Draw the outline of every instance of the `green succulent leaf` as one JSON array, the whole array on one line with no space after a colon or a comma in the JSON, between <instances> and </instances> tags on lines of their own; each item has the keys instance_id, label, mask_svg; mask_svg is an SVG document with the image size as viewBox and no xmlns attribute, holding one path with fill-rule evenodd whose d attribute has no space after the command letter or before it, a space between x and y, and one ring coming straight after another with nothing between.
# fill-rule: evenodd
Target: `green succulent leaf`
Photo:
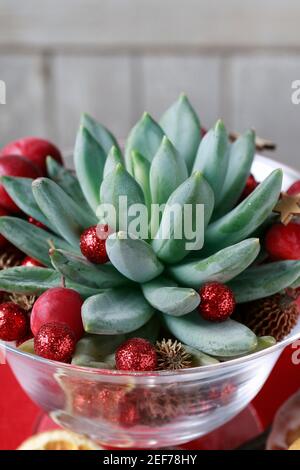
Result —
<instances>
[{"instance_id":1,"label":"green succulent leaf","mask_svg":"<svg viewBox=\"0 0 300 470\"><path fill-rule=\"evenodd\" d=\"M29 178L2 176L1 178L1 182L6 190L10 196L20 209L28 215L32 217L42 223L47 227L54 232L57 232L56 228L54 227L40 209L34 198L32 191L32 185L33 179Z\"/></svg>"},{"instance_id":2,"label":"green succulent leaf","mask_svg":"<svg viewBox=\"0 0 300 470\"><path fill-rule=\"evenodd\" d=\"M178 100L165 112L160 121L160 125L165 133L169 138L179 152L180 156L186 163L188 170L191 171L197 151L201 139L200 128L200 123L197 115L185 94L181 94Z\"/></svg>"},{"instance_id":3,"label":"green succulent leaf","mask_svg":"<svg viewBox=\"0 0 300 470\"><path fill-rule=\"evenodd\" d=\"M0 289L7 292L18 293L28 295L39 295L53 287L57 287L61 285L61 275L52 269L37 267L24 267L20 266L18 267L10 268L0 271ZM85 286L66 280L66 287L76 290L84 299L99 293L99 289L95 290Z\"/></svg>"},{"instance_id":4,"label":"green succulent leaf","mask_svg":"<svg viewBox=\"0 0 300 470\"><path fill-rule=\"evenodd\" d=\"M210 219L214 205L214 194L210 186L200 172L196 172L177 188L168 199L159 228L152 242L152 246L158 257L164 262L172 264L180 261L188 254L189 250L188 244L193 240L187 240L186 231L182 229L184 226L186 230L186 222L184 225L184 213L185 205L189 205L192 209L189 221L188 221L195 235L200 233L199 223L201 222L197 216L197 210L200 204L204 205L204 218L202 225L203 231Z\"/></svg>"},{"instance_id":5,"label":"green succulent leaf","mask_svg":"<svg viewBox=\"0 0 300 470\"><path fill-rule=\"evenodd\" d=\"M217 219L233 208L239 199L245 186L248 176L249 176L255 153L255 131L249 130L238 138L230 148L228 167L223 188L222 189L219 204L214 215L214 219Z\"/></svg>"},{"instance_id":6,"label":"green succulent leaf","mask_svg":"<svg viewBox=\"0 0 300 470\"><path fill-rule=\"evenodd\" d=\"M48 176L64 190L81 208L88 212L90 218L97 224L97 220L94 213L91 209L84 196L77 178L70 170L68 170L61 165L54 159L51 157L47 157L46 164L47 162L47 170Z\"/></svg>"},{"instance_id":7,"label":"green succulent leaf","mask_svg":"<svg viewBox=\"0 0 300 470\"><path fill-rule=\"evenodd\" d=\"M115 368L114 352L126 339L124 335L107 336L103 335L87 335L78 341L72 360L72 364L79 366L81 366L104 369L111 369Z\"/></svg>"},{"instance_id":8,"label":"green succulent leaf","mask_svg":"<svg viewBox=\"0 0 300 470\"><path fill-rule=\"evenodd\" d=\"M78 249L79 246L80 236L85 228L89 227L93 221L85 211L73 201L73 199L69 196L53 181L47 178L37 178L32 185L32 191L38 205L47 218L65 240Z\"/></svg>"},{"instance_id":9,"label":"green succulent leaf","mask_svg":"<svg viewBox=\"0 0 300 470\"><path fill-rule=\"evenodd\" d=\"M213 281L218 282L225 283L236 277L248 267L258 256L260 249L259 239L254 238L245 240L234 245L221 250L207 258L179 264L168 268L168 273L180 284L198 289L204 283Z\"/></svg>"},{"instance_id":10,"label":"green succulent leaf","mask_svg":"<svg viewBox=\"0 0 300 470\"><path fill-rule=\"evenodd\" d=\"M229 358L247 353L253 351L257 345L257 339L255 334L245 326L233 320L229 319L221 323L217 323L209 322L201 318L198 312L193 312L183 317L175 317L168 315L164 315L164 321L170 332L182 342L207 354L213 356Z\"/></svg>"},{"instance_id":11,"label":"green succulent leaf","mask_svg":"<svg viewBox=\"0 0 300 470\"><path fill-rule=\"evenodd\" d=\"M80 126L77 136L74 153L74 160L76 172L82 191L87 201L94 212L95 212L100 202L99 195L100 186L102 181L106 155L105 151L103 149L93 137L87 129L82 126Z\"/></svg>"},{"instance_id":12,"label":"green succulent leaf","mask_svg":"<svg viewBox=\"0 0 300 470\"><path fill-rule=\"evenodd\" d=\"M193 289L189 288L179 287L172 281L162 277L160 277L142 285L142 291L147 301L156 309L164 313L175 316L182 316L194 310L200 304L200 295Z\"/></svg>"},{"instance_id":13,"label":"green succulent leaf","mask_svg":"<svg viewBox=\"0 0 300 470\"><path fill-rule=\"evenodd\" d=\"M181 157L171 142L167 137L164 137L158 150L153 159L150 171L150 182L152 201L155 204L165 204L170 196L176 189L181 184L187 179L188 175L187 168L185 162Z\"/></svg>"},{"instance_id":14,"label":"green succulent leaf","mask_svg":"<svg viewBox=\"0 0 300 470\"><path fill-rule=\"evenodd\" d=\"M208 226L205 237L205 246L204 251L206 255L214 252L238 242L246 238L265 222L275 206L280 194L282 182L282 169L274 170L244 201L243 201L233 210Z\"/></svg>"},{"instance_id":15,"label":"green succulent leaf","mask_svg":"<svg viewBox=\"0 0 300 470\"><path fill-rule=\"evenodd\" d=\"M90 134L97 142L101 146L105 153L107 155L113 146L119 149L118 143L116 139L110 131L88 114L84 113L81 117L81 123L83 127L87 129Z\"/></svg>"},{"instance_id":16,"label":"green succulent leaf","mask_svg":"<svg viewBox=\"0 0 300 470\"><path fill-rule=\"evenodd\" d=\"M227 171L228 163L228 139L227 132L223 123L220 119L216 124L214 128L207 132L207 133L203 138L200 144L194 164L193 171L201 171L213 190L215 195L216 205L221 199L221 193Z\"/></svg>"},{"instance_id":17,"label":"green succulent leaf","mask_svg":"<svg viewBox=\"0 0 300 470\"><path fill-rule=\"evenodd\" d=\"M95 289L103 289L119 287L129 284L128 279L121 274L109 263L97 265L91 263L83 257L74 254L63 250L51 249L50 252L50 257L54 268L66 278L77 283L82 284Z\"/></svg>"},{"instance_id":18,"label":"green succulent leaf","mask_svg":"<svg viewBox=\"0 0 300 470\"><path fill-rule=\"evenodd\" d=\"M158 315L153 315L148 322L138 329L126 334L126 338L142 338L147 340L154 344L157 339L158 339L161 326L160 320Z\"/></svg>"},{"instance_id":19,"label":"green succulent leaf","mask_svg":"<svg viewBox=\"0 0 300 470\"><path fill-rule=\"evenodd\" d=\"M50 240L58 247L72 252L72 247L62 239L52 234L21 219L7 216L0 217L0 233L14 245L29 256L40 261L44 266L52 266L49 256L49 242Z\"/></svg>"},{"instance_id":20,"label":"green succulent leaf","mask_svg":"<svg viewBox=\"0 0 300 470\"><path fill-rule=\"evenodd\" d=\"M148 160L142 156L139 152L133 151L132 154L132 172L133 176L143 190L144 197L146 206L150 215L151 207L151 196L149 176L150 172L150 164Z\"/></svg>"},{"instance_id":21,"label":"green succulent leaf","mask_svg":"<svg viewBox=\"0 0 300 470\"><path fill-rule=\"evenodd\" d=\"M113 171L115 170L118 164L123 164L123 159L121 151L117 147L113 146L108 154L104 167L103 174L103 178L104 178Z\"/></svg>"},{"instance_id":22,"label":"green succulent leaf","mask_svg":"<svg viewBox=\"0 0 300 470\"><path fill-rule=\"evenodd\" d=\"M228 284L234 292L237 302L240 303L248 302L254 300L267 297L279 292L293 284L300 276L300 261L295 261L290 260L286 261L281 261L253 267L246 270Z\"/></svg>"},{"instance_id":23,"label":"green succulent leaf","mask_svg":"<svg viewBox=\"0 0 300 470\"><path fill-rule=\"evenodd\" d=\"M161 274L164 268L160 261L159 261L150 245L141 239L135 238L131 235L125 232L119 232L109 236L106 242L106 246L108 257L115 268L130 280L141 283L147 282Z\"/></svg>"},{"instance_id":24,"label":"green succulent leaf","mask_svg":"<svg viewBox=\"0 0 300 470\"><path fill-rule=\"evenodd\" d=\"M122 289L113 289L105 291L86 300L83 305L82 310L82 317L85 331L89 333L112 335L126 333L133 331L139 328L149 321L155 311L147 302L139 290L124 288Z\"/></svg>"},{"instance_id":25,"label":"green succulent leaf","mask_svg":"<svg viewBox=\"0 0 300 470\"><path fill-rule=\"evenodd\" d=\"M218 364L220 361L214 357L208 355L197 349L191 347L184 344L184 348L187 353L190 354L191 358L191 367L200 367L210 365Z\"/></svg>"},{"instance_id":26,"label":"green succulent leaf","mask_svg":"<svg viewBox=\"0 0 300 470\"><path fill-rule=\"evenodd\" d=\"M131 174L132 170L131 161L131 157L132 151L137 151L142 155L150 162L151 162L160 145L162 139L164 135L163 131L160 127L148 113L144 113L142 117L138 122L133 128L130 133L126 145L125 160L127 169Z\"/></svg>"},{"instance_id":27,"label":"green succulent leaf","mask_svg":"<svg viewBox=\"0 0 300 470\"><path fill-rule=\"evenodd\" d=\"M106 222L114 230L127 230L132 220L136 219L137 215L131 215L130 209L133 204L139 204L142 208L146 209L145 205L143 192L139 184L135 180L124 168L121 164L118 164L114 170L106 176L102 183L100 193L101 204L98 209L97 214L100 220ZM115 210L115 214L107 213L104 215L102 211L105 206L101 205L108 205L113 206ZM122 207L122 195L125 202L124 207Z\"/></svg>"}]
</instances>

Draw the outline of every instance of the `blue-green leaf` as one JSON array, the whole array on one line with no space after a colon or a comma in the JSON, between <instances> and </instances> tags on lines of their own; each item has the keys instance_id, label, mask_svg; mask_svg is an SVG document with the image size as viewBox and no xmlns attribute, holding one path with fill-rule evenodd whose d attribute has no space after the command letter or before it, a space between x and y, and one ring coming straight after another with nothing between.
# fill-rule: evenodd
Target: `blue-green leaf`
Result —
<instances>
[{"instance_id":1,"label":"blue-green leaf","mask_svg":"<svg viewBox=\"0 0 300 470\"><path fill-rule=\"evenodd\" d=\"M47 178L38 178L33 182L32 187L33 194L38 205L47 218L65 240L78 249L80 237L84 229L92 225L93 219L79 206L74 202L72 198L65 193L55 182Z\"/></svg>"},{"instance_id":2,"label":"blue-green leaf","mask_svg":"<svg viewBox=\"0 0 300 470\"><path fill-rule=\"evenodd\" d=\"M129 135L126 145L125 159L127 171L132 172L131 159L131 155L133 150L137 151L147 159L151 162L160 145L162 139L164 135L163 131L160 127L153 119L148 113L144 113L142 117L138 123L134 126Z\"/></svg>"},{"instance_id":3,"label":"blue-green leaf","mask_svg":"<svg viewBox=\"0 0 300 470\"><path fill-rule=\"evenodd\" d=\"M111 289L89 298L84 303L82 309L82 317L85 331L89 333L98 334L106 334L113 335L117 334L128 333L137 329L144 325L152 317L154 310L147 302L139 290L124 288L122 289Z\"/></svg>"},{"instance_id":4,"label":"blue-green leaf","mask_svg":"<svg viewBox=\"0 0 300 470\"><path fill-rule=\"evenodd\" d=\"M220 201L222 188L224 184L228 163L228 136L223 122L220 119L216 124L214 128L207 132L207 133L203 138L200 144L194 164L193 171L201 171L208 182L214 191L216 204Z\"/></svg>"},{"instance_id":5,"label":"blue-green leaf","mask_svg":"<svg viewBox=\"0 0 300 470\"><path fill-rule=\"evenodd\" d=\"M10 196L20 209L28 215L39 221L55 233L57 231L40 209L33 195L32 190L32 184L34 180L29 178L3 176L1 178L1 182L6 190Z\"/></svg>"},{"instance_id":6,"label":"blue-green leaf","mask_svg":"<svg viewBox=\"0 0 300 470\"><path fill-rule=\"evenodd\" d=\"M118 232L109 236L106 242L106 247L109 258L112 263L116 268L120 272L129 279L136 282L143 283L148 281L161 274L164 268L160 261L159 261L150 245L143 240L136 238L125 232Z\"/></svg>"},{"instance_id":7,"label":"blue-green leaf","mask_svg":"<svg viewBox=\"0 0 300 470\"><path fill-rule=\"evenodd\" d=\"M205 245L204 249L205 255L209 254L236 243L246 238L258 228L269 216L277 202L280 194L282 182L282 170L279 169L274 171L243 201L233 210L208 226L205 237Z\"/></svg>"},{"instance_id":8,"label":"blue-green leaf","mask_svg":"<svg viewBox=\"0 0 300 470\"><path fill-rule=\"evenodd\" d=\"M77 177L84 195L91 208L96 211L100 201L99 198L99 191L103 176L104 165L105 163L106 153L85 127L80 126L77 136L74 153L74 161Z\"/></svg>"},{"instance_id":9,"label":"blue-green leaf","mask_svg":"<svg viewBox=\"0 0 300 470\"><path fill-rule=\"evenodd\" d=\"M84 113L81 117L81 123L83 127L87 129L92 136L98 143L101 146L107 156L112 146L119 148L118 143L116 139L110 131L105 127L88 114Z\"/></svg>"},{"instance_id":10,"label":"blue-green leaf","mask_svg":"<svg viewBox=\"0 0 300 470\"><path fill-rule=\"evenodd\" d=\"M94 288L103 289L123 286L129 284L129 281L109 263L98 265L91 263L81 256L78 256L72 253L63 250L51 249L50 252L51 261L56 270L61 273L64 277L77 283L85 285Z\"/></svg>"},{"instance_id":11,"label":"blue-green leaf","mask_svg":"<svg viewBox=\"0 0 300 470\"><path fill-rule=\"evenodd\" d=\"M141 286L144 295L147 301L156 309L164 313L175 316L182 316L194 310L200 304L200 298L198 293L194 289L190 288L178 287L172 280L160 277L158 278L146 283Z\"/></svg>"},{"instance_id":12,"label":"blue-green leaf","mask_svg":"<svg viewBox=\"0 0 300 470\"><path fill-rule=\"evenodd\" d=\"M169 138L179 152L180 156L186 163L188 170L191 171L201 138L200 131L200 123L197 115L185 94L181 94L178 100L165 112L160 121L160 125L165 133Z\"/></svg>"},{"instance_id":13,"label":"blue-green leaf","mask_svg":"<svg viewBox=\"0 0 300 470\"><path fill-rule=\"evenodd\" d=\"M220 203L214 214L214 219L217 219L232 209L239 199L248 178L255 154L255 131L249 130L237 139L231 147L229 157L228 167L224 184L221 192Z\"/></svg>"},{"instance_id":14,"label":"blue-green leaf","mask_svg":"<svg viewBox=\"0 0 300 470\"><path fill-rule=\"evenodd\" d=\"M51 240L57 248L61 248L72 252L72 247L62 239L52 234L21 219L7 216L0 217L0 233L13 244L18 248L29 256L40 261L44 266L52 266L49 256L49 241Z\"/></svg>"},{"instance_id":15,"label":"blue-green leaf","mask_svg":"<svg viewBox=\"0 0 300 470\"><path fill-rule=\"evenodd\" d=\"M178 187L170 197L166 205L159 228L152 242L153 248L159 259L167 263L173 264L182 260L189 253L189 245L196 240L188 240L187 233L187 228L193 233L195 237L201 235L201 228L203 232L208 223L212 213L214 205L214 195L210 186L200 172L196 172ZM198 210L201 206L199 205L204 205L204 213L202 218ZM184 216L187 206L191 209L189 216L185 218ZM189 227L186 226L189 222Z\"/></svg>"},{"instance_id":16,"label":"blue-green leaf","mask_svg":"<svg viewBox=\"0 0 300 470\"><path fill-rule=\"evenodd\" d=\"M247 268L256 258L260 249L259 239L245 239L239 243L221 250L205 259L200 259L189 262L185 262L168 268L168 273L178 282L183 285L199 289L201 285L207 282L219 282L224 283L229 281L237 276Z\"/></svg>"},{"instance_id":17,"label":"blue-green leaf","mask_svg":"<svg viewBox=\"0 0 300 470\"><path fill-rule=\"evenodd\" d=\"M198 312L194 312L182 317L175 317L168 315L164 315L164 322L172 334L182 342L192 347L200 350L212 356L223 357L227 358L241 355L254 350L257 345L257 339L255 334L245 326L233 320L229 319L224 322L219 323L209 322L201 318Z\"/></svg>"},{"instance_id":18,"label":"blue-green leaf","mask_svg":"<svg viewBox=\"0 0 300 470\"><path fill-rule=\"evenodd\" d=\"M242 303L270 296L292 285L300 276L300 261L295 261L289 260L287 261L281 261L253 267L246 270L236 278L229 283L230 286L234 293L238 303Z\"/></svg>"}]
</instances>

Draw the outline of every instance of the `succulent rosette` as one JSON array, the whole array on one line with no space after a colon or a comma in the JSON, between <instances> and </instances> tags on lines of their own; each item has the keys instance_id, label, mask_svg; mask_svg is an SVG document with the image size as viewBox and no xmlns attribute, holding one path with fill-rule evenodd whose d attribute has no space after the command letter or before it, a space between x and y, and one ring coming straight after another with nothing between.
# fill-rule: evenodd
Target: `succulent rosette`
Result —
<instances>
[{"instance_id":1,"label":"succulent rosette","mask_svg":"<svg viewBox=\"0 0 300 470\"><path fill-rule=\"evenodd\" d=\"M275 170L245 199L239 202L249 176L255 152L255 136L252 130L246 132L231 144L222 120L201 137L199 118L184 94L162 116L159 124L146 112L130 132L127 141L124 156L115 137L103 126L87 115L83 115L75 144L74 157L76 176L51 157L47 157L47 171L49 178L32 179L7 176L0 178L4 188L15 203L26 214L43 224L42 228L19 218L4 216L0 218L0 232L5 238L44 266L25 266L10 268L0 273L0 290L38 296L48 289L59 285L61 276L65 277L66 287L76 290L85 300L82 307L82 318L85 332L91 334L91 345L83 348L83 355L89 356L89 350L98 350L114 334L116 348L128 337L143 337L155 342L160 324L183 344L214 357L228 359L253 352L258 346L258 338L247 326L229 318L221 322L206 321L199 313L198 307L201 302L199 291L204 284L211 282L226 284L233 292L237 305L274 295L292 285L300 285L300 261L290 260L266 264L255 263L261 252L260 239L266 226L273 220L272 212L281 193L282 169ZM204 205L204 246L199 250L188 250L188 237L175 238L176 230L182 222L181 214L168 219L166 210L174 204L180 207L190 204L192 220L198 205ZM106 239L106 249L109 261L103 264L96 264L87 260L80 251L80 237L86 229L104 222L114 231ZM147 230L149 234L147 238L132 237L124 228L121 219L134 220L129 208L134 204L144 205L148 210ZM118 218L113 224L109 217L103 220L98 208L105 203L118 209L121 196L126 196L128 205L126 214L116 211ZM156 226L151 213L152 204L166 205ZM80 341L87 343L86 337Z\"/></svg>"}]
</instances>

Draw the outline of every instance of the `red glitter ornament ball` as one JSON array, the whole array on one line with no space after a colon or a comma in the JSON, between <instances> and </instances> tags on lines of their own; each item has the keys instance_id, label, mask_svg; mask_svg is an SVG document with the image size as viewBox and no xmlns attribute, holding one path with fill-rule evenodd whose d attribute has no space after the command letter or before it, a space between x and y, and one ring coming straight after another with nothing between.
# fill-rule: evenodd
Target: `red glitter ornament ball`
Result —
<instances>
[{"instance_id":1,"label":"red glitter ornament ball","mask_svg":"<svg viewBox=\"0 0 300 470\"><path fill-rule=\"evenodd\" d=\"M25 337L28 331L29 320L26 312L17 304L13 302L8 302L0 304L0 339L4 341L18 341Z\"/></svg>"},{"instance_id":2,"label":"red glitter ornament ball","mask_svg":"<svg viewBox=\"0 0 300 470\"><path fill-rule=\"evenodd\" d=\"M66 363L70 362L75 349L76 343L75 335L71 329L67 325L56 322L51 322L43 325L38 332L34 339L34 349L36 354L44 358L52 360Z\"/></svg>"},{"instance_id":3,"label":"red glitter ornament ball","mask_svg":"<svg viewBox=\"0 0 300 470\"><path fill-rule=\"evenodd\" d=\"M25 257L21 263L21 266L30 267L44 267L44 265L43 265L37 260L28 256L26 257Z\"/></svg>"},{"instance_id":4,"label":"red glitter ornament ball","mask_svg":"<svg viewBox=\"0 0 300 470\"><path fill-rule=\"evenodd\" d=\"M203 285L199 292L201 300L199 307L199 311L203 318L210 321L216 322L220 322L224 321L233 313L236 304L234 295L231 289L227 286L223 284L216 282L211 282Z\"/></svg>"},{"instance_id":5,"label":"red glitter ornament ball","mask_svg":"<svg viewBox=\"0 0 300 470\"><path fill-rule=\"evenodd\" d=\"M144 339L140 338L131 338L122 344L117 350L115 356L116 362L116 366L117 370L136 371L154 371L157 367L157 355L154 346L148 341Z\"/></svg>"},{"instance_id":6,"label":"red glitter ornament ball","mask_svg":"<svg viewBox=\"0 0 300 470\"><path fill-rule=\"evenodd\" d=\"M92 226L86 229L82 234L80 240L80 248L82 253L87 259L93 263L99 264L103 264L107 262L108 258L106 250L106 240L109 235L111 231L108 225L103 225L99 224L98 226Z\"/></svg>"}]
</instances>

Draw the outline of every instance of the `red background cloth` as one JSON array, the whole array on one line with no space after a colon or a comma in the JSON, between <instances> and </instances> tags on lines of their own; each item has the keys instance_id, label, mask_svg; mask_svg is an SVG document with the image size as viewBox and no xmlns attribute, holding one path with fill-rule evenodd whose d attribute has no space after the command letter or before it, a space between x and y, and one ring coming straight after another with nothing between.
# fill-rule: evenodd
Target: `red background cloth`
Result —
<instances>
[{"instance_id":1,"label":"red background cloth","mask_svg":"<svg viewBox=\"0 0 300 470\"><path fill-rule=\"evenodd\" d=\"M14 449L24 440L31 435L34 429L41 411L38 407L35 406L22 390L7 365L0 365L0 450L9 449ZM284 352L267 382L253 403L264 425L267 426L271 423L274 415L279 406L293 393L300 388L300 366L293 365L291 359L292 349L288 348Z\"/></svg>"}]
</instances>

